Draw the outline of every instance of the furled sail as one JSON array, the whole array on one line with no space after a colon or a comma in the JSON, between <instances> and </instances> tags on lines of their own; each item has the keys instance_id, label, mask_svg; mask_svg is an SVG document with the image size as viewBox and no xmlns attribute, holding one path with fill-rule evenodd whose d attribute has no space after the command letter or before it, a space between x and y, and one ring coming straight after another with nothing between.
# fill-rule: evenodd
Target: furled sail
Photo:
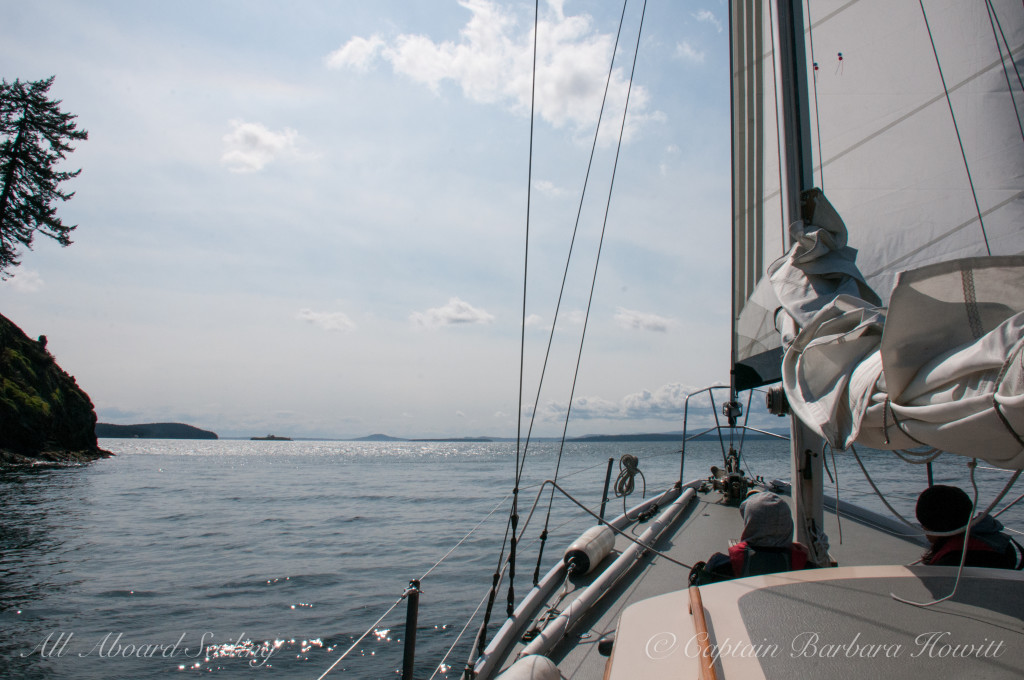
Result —
<instances>
[{"instance_id":1,"label":"furled sail","mask_svg":"<svg viewBox=\"0 0 1024 680\"><path fill-rule=\"evenodd\" d=\"M734 123L746 122L755 128L734 137L735 173L734 233L737 292L734 304L736 374L744 375L771 351L782 308L803 328L783 366L787 396L800 418L840 449L856 441L880 448L927 446L982 457L999 466L1019 468L1024 465L1019 300L1022 261L1009 257L1024 253L1024 98L1021 75L1024 58L1024 7L1015 0L967 2L936 0L917 2L810 0L805 11L814 177L841 219L842 242L836 242L834 224L795 225L785 239L779 234L779 218L777 160L776 114L771 3L749 1L733 12L733 37L742 36L747 56L734 65ZM776 261L771 253L789 249L788 257ZM857 275L852 278L849 263L855 254ZM774 272L775 285L769 293L768 271Z\"/></svg>"},{"instance_id":2,"label":"furled sail","mask_svg":"<svg viewBox=\"0 0 1024 680\"><path fill-rule=\"evenodd\" d=\"M844 224L819 192L811 197L818 204L813 221L794 223L797 241L787 258L772 268L771 280L786 311L802 327L783 360L783 384L793 413L838 450L856 443L879 449L913 449L923 446L983 459L997 466L1020 469L1024 463L1024 256L991 256L944 261L899 274L888 308L878 306L846 252Z\"/></svg>"}]
</instances>

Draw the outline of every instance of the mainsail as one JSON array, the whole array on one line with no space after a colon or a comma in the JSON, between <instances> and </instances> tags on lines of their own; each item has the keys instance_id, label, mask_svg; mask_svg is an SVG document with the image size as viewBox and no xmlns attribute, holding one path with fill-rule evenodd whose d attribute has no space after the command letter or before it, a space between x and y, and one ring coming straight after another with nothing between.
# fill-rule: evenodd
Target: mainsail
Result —
<instances>
[{"instance_id":1,"label":"mainsail","mask_svg":"<svg viewBox=\"0 0 1024 680\"><path fill-rule=\"evenodd\" d=\"M808 2L804 13L810 92L810 136L815 185L824 189L827 219L804 223L785 213L779 199L779 148L788 141L779 133L772 3L736 2L731 26L740 56L734 63L734 122L748 124L734 139L738 203L734 206L735 271L734 332L735 372L740 389L777 379L780 319L790 316L802 330L783 365L789 401L800 419L840 449L856 441L881 448L926 446L984 458L1001 466L1021 468L1024 458L1019 312L1024 260L1006 257L1024 253L1024 98L1020 73L1024 51L1024 7L1016 0L965 2L947 0L886 2L882 0Z\"/></svg>"}]
</instances>

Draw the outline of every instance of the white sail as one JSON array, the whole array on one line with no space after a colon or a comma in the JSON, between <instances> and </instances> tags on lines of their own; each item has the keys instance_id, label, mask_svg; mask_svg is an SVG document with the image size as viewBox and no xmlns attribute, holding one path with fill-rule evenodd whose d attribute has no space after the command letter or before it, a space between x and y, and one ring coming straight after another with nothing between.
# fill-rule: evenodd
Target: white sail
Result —
<instances>
[{"instance_id":1,"label":"white sail","mask_svg":"<svg viewBox=\"0 0 1024 680\"><path fill-rule=\"evenodd\" d=\"M789 257L769 267L779 301L801 329L783 364L784 384L794 413L836 447L844 448L855 442L882 448L929 447L982 458L1003 467L1024 468L1024 391L1020 365L1024 315L1024 258L1010 257L1024 253L1024 102L1020 73L1024 52L1024 9L1019 2L886 2L808 2L808 63L813 71L812 135L816 185L822 187L837 215L823 209L823 219L793 226L792 232L806 242L794 245ZM856 250L857 268L888 310L879 307L870 293L850 289L850 249Z\"/></svg>"},{"instance_id":2,"label":"white sail","mask_svg":"<svg viewBox=\"0 0 1024 680\"><path fill-rule=\"evenodd\" d=\"M850 230L850 245L858 250L858 265L871 285L886 303L898 272L944 260L983 255L1000 255L1024 253L1024 134L1021 122L1024 106L1019 70L1024 52L1024 7L1015 0L988 2L981 0L865 0L808 3L814 55L807 60L818 64L814 85L815 185L823 190Z\"/></svg>"},{"instance_id":3,"label":"white sail","mask_svg":"<svg viewBox=\"0 0 1024 680\"><path fill-rule=\"evenodd\" d=\"M782 353L779 335L775 325L775 310L780 306L766 276L767 266L785 254L788 245L781 205L778 119L775 83L777 79L773 32L773 20L768 4L757 0L735 0L731 6L732 87L733 173L733 384L739 391L778 381Z\"/></svg>"}]
</instances>

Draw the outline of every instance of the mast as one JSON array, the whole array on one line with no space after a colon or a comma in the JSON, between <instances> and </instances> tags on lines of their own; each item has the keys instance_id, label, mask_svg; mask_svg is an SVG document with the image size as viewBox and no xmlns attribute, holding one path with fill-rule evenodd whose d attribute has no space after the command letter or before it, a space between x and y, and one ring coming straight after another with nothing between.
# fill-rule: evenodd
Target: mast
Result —
<instances>
[{"instance_id":1,"label":"mast","mask_svg":"<svg viewBox=\"0 0 1024 680\"><path fill-rule=\"evenodd\" d=\"M777 13L779 87L782 145L783 206L785 225L801 218L801 194L814 187L808 77L802 0L780 0L776 3ZM795 416L791 414L791 472L792 494L796 530L794 539L808 547L812 557L819 565L827 565L827 539L824 535L822 479L823 469L822 440ZM792 338L795 334L796 328L787 328L784 333Z\"/></svg>"}]
</instances>

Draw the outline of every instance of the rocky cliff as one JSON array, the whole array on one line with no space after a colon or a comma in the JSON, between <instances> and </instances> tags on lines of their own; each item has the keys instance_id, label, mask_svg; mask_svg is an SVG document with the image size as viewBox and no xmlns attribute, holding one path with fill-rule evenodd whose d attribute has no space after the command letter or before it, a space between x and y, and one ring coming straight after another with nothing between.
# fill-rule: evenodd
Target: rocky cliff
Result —
<instances>
[{"instance_id":1,"label":"rocky cliff","mask_svg":"<svg viewBox=\"0 0 1024 680\"><path fill-rule=\"evenodd\" d=\"M77 384L74 379L61 369L47 350L45 336L33 341L17 326L0 314L0 463L40 460L61 461L86 461L112 455L98 447L95 432L97 418L90 398Z\"/></svg>"}]
</instances>

